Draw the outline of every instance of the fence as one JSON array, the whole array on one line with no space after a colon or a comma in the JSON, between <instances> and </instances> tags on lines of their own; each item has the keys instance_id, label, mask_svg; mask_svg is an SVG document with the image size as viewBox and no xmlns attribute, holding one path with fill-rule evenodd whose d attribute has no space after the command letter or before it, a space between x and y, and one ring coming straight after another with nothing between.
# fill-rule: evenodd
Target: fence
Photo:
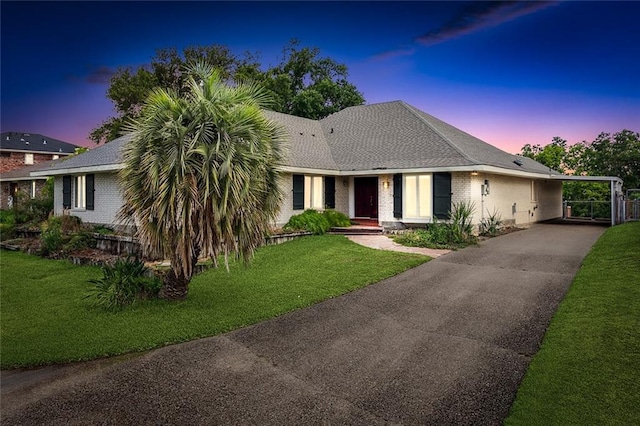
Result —
<instances>
[{"instance_id":1,"label":"fence","mask_svg":"<svg viewBox=\"0 0 640 426\"><path fill-rule=\"evenodd\" d=\"M563 218L585 219L598 220L611 220L611 203L608 201L597 201L589 200L585 201L577 200L565 200L563 203Z\"/></svg>"},{"instance_id":2,"label":"fence","mask_svg":"<svg viewBox=\"0 0 640 426\"><path fill-rule=\"evenodd\" d=\"M640 220L640 199L636 199L632 200L626 200L625 205L625 221L636 221Z\"/></svg>"}]
</instances>

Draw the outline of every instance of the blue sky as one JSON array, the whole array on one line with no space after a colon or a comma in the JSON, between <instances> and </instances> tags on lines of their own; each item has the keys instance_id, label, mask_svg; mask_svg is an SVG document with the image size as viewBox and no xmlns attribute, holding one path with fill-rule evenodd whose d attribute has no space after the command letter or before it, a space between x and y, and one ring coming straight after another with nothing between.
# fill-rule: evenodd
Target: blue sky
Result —
<instances>
[{"instance_id":1,"label":"blue sky","mask_svg":"<svg viewBox=\"0 0 640 426\"><path fill-rule=\"evenodd\" d=\"M548 144L554 136L560 136L572 143L594 139L601 131L614 132L626 129L640 131L640 25L640 2L290 2L1 2L1 130L39 133L86 146L89 131L114 113L105 95L109 78L118 67L135 67L149 62L158 48L194 45L225 44L235 53L258 52L265 67L279 62L282 49L291 38L298 38L304 46L318 46L323 54L349 66L350 80L361 90L368 104L400 99L509 152L518 152L525 143Z\"/></svg>"}]
</instances>

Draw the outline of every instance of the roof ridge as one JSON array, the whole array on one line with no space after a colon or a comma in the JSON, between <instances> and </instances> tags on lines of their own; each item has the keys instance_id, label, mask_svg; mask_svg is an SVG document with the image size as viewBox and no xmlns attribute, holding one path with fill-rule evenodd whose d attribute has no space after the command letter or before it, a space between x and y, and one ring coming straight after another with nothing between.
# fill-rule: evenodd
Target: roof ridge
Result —
<instances>
[{"instance_id":1,"label":"roof ridge","mask_svg":"<svg viewBox=\"0 0 640 426\"><path fill-rule=\"evenodd\" d=\"M417 112L413 106L408 104L405 102L400 100L399 102L415 116L430 128L448 144L464 158L469 161L475 164L482 164L476 159L472 158L460 149L455 143L445 136L428 121ZM425 114L431 115L426 113L422 112Z\"/></svg>"}]
</instances>

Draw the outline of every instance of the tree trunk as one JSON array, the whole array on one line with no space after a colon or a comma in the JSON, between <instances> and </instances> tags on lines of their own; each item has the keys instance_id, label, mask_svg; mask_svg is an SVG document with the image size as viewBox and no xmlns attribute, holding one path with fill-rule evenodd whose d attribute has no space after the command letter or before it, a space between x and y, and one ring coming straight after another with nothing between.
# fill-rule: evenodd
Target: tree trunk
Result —
<instances>
[{"instance_id":1,"label":"tree trunk","mask_svg":"<svg viewBox=\"0 0 640 426\"><path fill-rule=\"evenodd\" d=\"M189 279L183 276L177 276L173 270L171 270L164 276L163 285L158 295L159 298L167 300L182 300L186 299L188 292Z\"/></svg>"}]
</instances>

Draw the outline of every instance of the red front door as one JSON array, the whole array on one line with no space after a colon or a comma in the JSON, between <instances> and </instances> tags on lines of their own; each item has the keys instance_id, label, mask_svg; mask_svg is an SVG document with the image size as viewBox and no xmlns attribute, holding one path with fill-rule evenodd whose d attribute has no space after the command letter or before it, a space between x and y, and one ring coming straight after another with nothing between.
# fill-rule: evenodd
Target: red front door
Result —
<instances>
[{"instance_id":1,"label":"red front door","mask_svg":"<svg viewBox=\"0 0 640 426\"><path fill-rule=\"evenodd\" d=\"M355 217L366 218L364 217L374 218L378 218L378 177L359 177L354 179L355 205Z\"/></svg>"}]
</instances>

